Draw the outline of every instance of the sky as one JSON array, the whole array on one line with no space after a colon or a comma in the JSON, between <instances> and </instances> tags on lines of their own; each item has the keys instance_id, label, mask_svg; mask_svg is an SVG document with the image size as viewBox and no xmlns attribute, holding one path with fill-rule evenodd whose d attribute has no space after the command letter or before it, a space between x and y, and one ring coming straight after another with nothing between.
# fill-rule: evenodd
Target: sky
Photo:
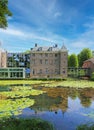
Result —
<instances>
[{"instance_id":1,"label":"sky","mask_svg":"<svg viewBox=\"0 0 94 130\"><path fill-rule=\"evenodd\" d=\"M75 53L77 54L84 48L89 48L94 51L94 0L14 0L9 0L9 2L8 6L13 15L12 17L8 17L8 27L5 29L0 29L0 39L1 47L5 49L9 52L22 52L34 47L35 43L36 43L40 46L53 46L54 44L58 44L58 47L61 48L63 44L67 47L69 54Z\"/></svg>"}]
</instances>

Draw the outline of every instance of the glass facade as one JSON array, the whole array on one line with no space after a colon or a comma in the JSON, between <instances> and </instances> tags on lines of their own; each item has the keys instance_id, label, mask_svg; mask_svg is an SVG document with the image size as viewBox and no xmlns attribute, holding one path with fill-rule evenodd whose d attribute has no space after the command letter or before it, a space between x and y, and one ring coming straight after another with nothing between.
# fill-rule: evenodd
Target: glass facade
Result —
<instances>
[{"instance_id":1,"label":"glass facade","mask_svg":"<svg viewBox=\"0 0 94 130\"><path fill-rule=\"evenodd\" d=\"M0 68L0 78L2 79L6 78L4 79L10 79L8 78L14 79L18 79L25 78L25 69L23 68L6 68L2 69L4 68Z\"/></svg>"},{"instance_id":2,"label":"glass facade","mask_svg":"<svg viewBox=\"0 0 94 130\"><path fill-rule=\"evenodd\" d=\"M21 68L25 68L25 74L26 72L25 76L29 78L30 76L30 53L8 53L7 56L7 67L11 68L9 67L14 68L19 68L17 67ZM12 70L17 72L16 73L14 72L10 73L10 76L13 77L22 77L22 74L16 71L19 71L16 69ZM9 71L11 71L10 69Z\"/></svg>"},{"instance_id":3,"label":"glass facade","mask_svg":"<svg viewBox=\"0 0 94 130\"><path fill-rule=\"evenodd\" d=\"M30 54L20 53L8 53L7 58L7 66L10 67L19 67L30 68Z\"/></svg>"}]
</instances>

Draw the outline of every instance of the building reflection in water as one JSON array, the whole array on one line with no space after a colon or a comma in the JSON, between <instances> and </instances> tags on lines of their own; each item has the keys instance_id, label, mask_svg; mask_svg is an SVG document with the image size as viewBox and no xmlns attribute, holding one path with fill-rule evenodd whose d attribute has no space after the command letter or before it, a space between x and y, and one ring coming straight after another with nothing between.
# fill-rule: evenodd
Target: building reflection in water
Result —
<instances>
[{"instance_id":1,"label":"building reflection in water","mask_svg":"<svg viewBox=\"0 0 94 130\"><path fill-rule=\"evenodd\" d=\"M58 112L58 110L62 110L62 114L63 114L67 111L68 107L68 100L69 96L72 100L76 100L74 99L79 98L80 100L80 104L84 107L90 107L90 106L92 102L93 99L94 101L94 89L90 88L82 89L66 88L60 88L62 87L58 88L60 87L56 88L44 88L41 90L46 91L46 93L41 95L36 96L32 96L32 97L35 101L35 103L32 107L32 108L35 112L35 114L36 114L43 111L50 111L55 112L56 115Z\"/></svg>"}]
</instances>

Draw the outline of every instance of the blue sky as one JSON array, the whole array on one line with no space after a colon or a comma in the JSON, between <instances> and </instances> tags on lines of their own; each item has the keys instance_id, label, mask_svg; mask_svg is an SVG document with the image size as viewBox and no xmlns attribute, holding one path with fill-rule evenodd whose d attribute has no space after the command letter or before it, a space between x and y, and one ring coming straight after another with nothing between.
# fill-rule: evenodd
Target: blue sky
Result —
<instances>
[{"instance_id":1,"label":"blue sky","mask_svg":"<svg viewBox=\"0 0 94 130\"><path fill-rule=\"evenodd\" d=\"M9 18L8 19L8 27L6 30L0 29L0 42L2 43L2 47L11 52L17 52L24 51L33 47L36 42L40 46L52 46L57 43L60 48L64 43L68 49L70 54L74 53L78 54L83 48L89 48L94 51L94 1L92 0L83 0L85 1L79 0L14 0L9 0L9 8L13 14L13 16Z\"/></svg>"}]
</instances>

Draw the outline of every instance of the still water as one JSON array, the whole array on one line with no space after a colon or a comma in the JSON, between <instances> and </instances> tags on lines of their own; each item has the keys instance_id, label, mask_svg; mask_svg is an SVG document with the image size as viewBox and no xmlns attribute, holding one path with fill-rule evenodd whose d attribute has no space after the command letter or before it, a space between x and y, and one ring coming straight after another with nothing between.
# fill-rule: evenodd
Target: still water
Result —
<instances>
[{"instance_id":1,"label":"still water","mask_svg":"<svg viewBox=\"0 0 94 130\"><path fill-rule=\"evenodd\" d=\"M50 121L54 126L56 130L75 130L77 127L78 126L82 124L93 123L94 121L94 89L90 88L83 89L65 88L59 87L55 88L51 88L37 87L36 90L41 90L45 92L45 93L37 95L31 95L26 98L32 99L35 101L33 105L26 107L23 110L22 108L22 112L17 114L18 115L13 115L16 117L27 118L31 118L35 117L37 118L41 118L45 120ZM25 86L28 87L28 86L29 85Z\"/></svg>"},{"instance_id":2,"label":"still water","mask_svg":"<svg viewBox=\"0 0 94 130\"><path fill-rule=\"evenodd\" d=\"M82 89L64 88L44 88L43 90L47 92L47 93L38 96L34 96L31 98L35 99L35 103L32 107L28 108L26 108L23 110L21 115L18 116L22 117L38 117L49 121L53 124L56 129L57 130L75 130L78 125L85 124L89 123L94 122L94 89Z\"/></svg>"}]
</instances>

